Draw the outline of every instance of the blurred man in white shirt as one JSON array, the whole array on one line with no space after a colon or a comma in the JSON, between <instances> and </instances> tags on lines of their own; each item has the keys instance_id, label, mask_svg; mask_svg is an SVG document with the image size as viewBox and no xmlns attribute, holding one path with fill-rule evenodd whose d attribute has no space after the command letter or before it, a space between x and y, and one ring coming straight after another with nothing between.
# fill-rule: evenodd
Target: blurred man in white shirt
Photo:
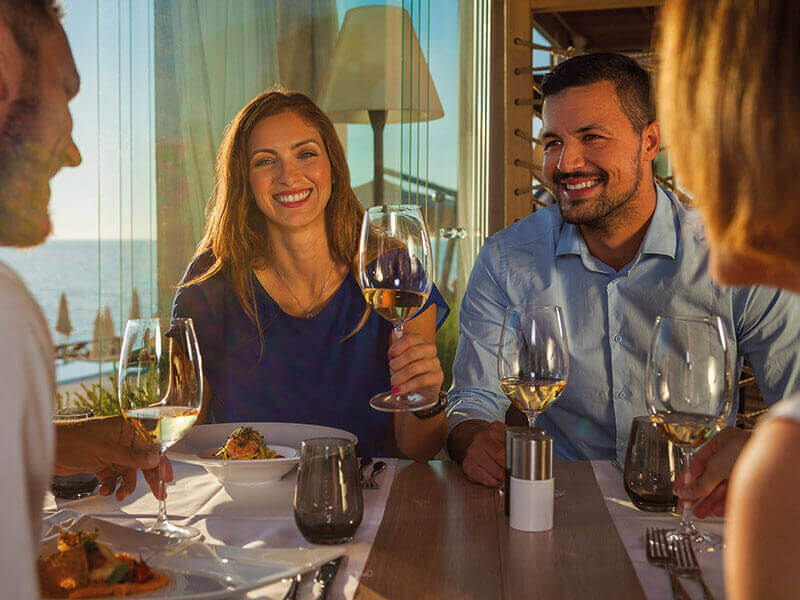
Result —
<instances>
[{"instance_id":1,"label":"blurred man in white shirt","mask_svg":"<svg viewBox=\"0 0 800 600\"><path fill-rule=\"evenodd\" d=\"M3 596L11 598L38 598L35 568L40 533L43 497L51 473L95 472L101 480L101 494L116 492L120 501L135 488L137 469L142 468L152 489L156 491L159 457L142 444L121 418L101 418L75 423L51 424L55 395L53 345L42 312L18 276L8 267L0 263L0 415L0 507L0 577L4 580ZM68 105L79 89L79 78L55 0L0 0L0 246L25 247L42 243L52 230L48 211L50 179L64 166L78 166L82 158L72 138L72 120ZM171 479L171 471L166 463L167 479Z\"/></svg>"}]
</instances>

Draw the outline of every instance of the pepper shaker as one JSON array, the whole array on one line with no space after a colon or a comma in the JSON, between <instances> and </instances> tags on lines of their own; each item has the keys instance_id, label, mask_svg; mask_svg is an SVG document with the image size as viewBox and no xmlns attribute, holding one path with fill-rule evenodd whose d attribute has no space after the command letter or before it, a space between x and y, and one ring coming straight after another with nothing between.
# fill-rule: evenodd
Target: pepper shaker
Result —
<instances>
[{"instance_id":1,"label":"pepper shaker","mask_svg":"<svg viewBox=\"0 0 800 600\"><path fill-rule=\"evenodd\" d=\"M553 438L541 429L524 431L511 434L511 467L509 492L510 526L515 529L523 531L544 531L552 529L554 508L553 444Z\"/></svg>"}]
</instances>

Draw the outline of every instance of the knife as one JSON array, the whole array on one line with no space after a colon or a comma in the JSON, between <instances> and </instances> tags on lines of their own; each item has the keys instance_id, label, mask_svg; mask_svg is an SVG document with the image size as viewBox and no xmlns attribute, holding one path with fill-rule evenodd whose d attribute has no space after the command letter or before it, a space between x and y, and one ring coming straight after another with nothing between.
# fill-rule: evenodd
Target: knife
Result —
<instances>
[{"instance_id":1,"label":"knife","mask_svg":"<svg viewBox=\"0 0 800 600\"><path fill-rule=\"evenodd\" d=\"M340 556L320 566L314 578L312 592L314 600L326 600L328 597L330 585L335 578L344 556Z\"/></svg>"}]
</instances>

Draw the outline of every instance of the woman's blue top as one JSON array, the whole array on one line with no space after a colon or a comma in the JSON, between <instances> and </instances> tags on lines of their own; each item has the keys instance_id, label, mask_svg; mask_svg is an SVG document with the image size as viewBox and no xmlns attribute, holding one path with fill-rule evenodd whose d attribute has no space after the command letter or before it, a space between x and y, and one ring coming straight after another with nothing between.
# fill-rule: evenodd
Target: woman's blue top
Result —
<instances>
[{"instance_id":1,"label":"woman's blue top","mask_svg":"<svg viewBox=\"0 0 800 600\"><path fill-rule=\"evenodd\" d=\"M293 317L284 312L261 285L255 275L251 275L262 336L239 302L230 280L222 272L201 283L179 289L174 300L173 317L192 317L200 346L204 373L213 393L206 422L291 422L322 425L344 429L359 436L358 453L362 456L396 456L398 452L394 439L391 414L373 410L368 403L372 395L389 390L388 350L393 326L373 311L359 331L345 342L341 340L354 330L362 318L366 305L361 289L352 274L348 275L327 305L311 319ZM211 254L207 253L195 258L184 276L185 282L205 272L213 262ZM449 308L435 286L424 309L437 304L437 329L449 315Z\"/></svg>"}]
</instances>

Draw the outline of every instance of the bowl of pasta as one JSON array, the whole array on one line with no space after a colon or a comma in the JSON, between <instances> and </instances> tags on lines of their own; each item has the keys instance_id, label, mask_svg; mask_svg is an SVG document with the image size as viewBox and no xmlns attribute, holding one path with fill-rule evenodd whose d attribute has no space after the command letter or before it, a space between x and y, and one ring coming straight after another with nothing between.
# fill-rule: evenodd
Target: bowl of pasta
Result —
<instances>
[{"instance_id":1,"label":"bowl of pasta","mask_svg":"<svg viewBox=\"0 0 800 600\"><path fill-rule=\"evenodd\" d=\"M170 459L202 466L224 486L233 485L256 486L278 480L292 470L299 460L299 452L297 448L265 441L265 436L252 426L233 426L222 423L223 427L216 425L199 426L192 430L196 435L175 446L168 454ZM201 428L211 428L206 431L197 431Z\"/></svg>"},{"instance_id":2,"label":"bowl of pasta","mask_svg":"<svg viewBox=\"0 0 800 600\"><path fill-rule=\"evenodd\" d=\"M168 457L172 460L201 466L218 480L226 489L247 486L261 486L278 480L290 472L299 461L299 449L303 440L316 437L344 437L357 442L356 436L348 432L328 427L290 423L220 423L194 426L187 435L168 451Z\"/></svg>"}]
</instances>

